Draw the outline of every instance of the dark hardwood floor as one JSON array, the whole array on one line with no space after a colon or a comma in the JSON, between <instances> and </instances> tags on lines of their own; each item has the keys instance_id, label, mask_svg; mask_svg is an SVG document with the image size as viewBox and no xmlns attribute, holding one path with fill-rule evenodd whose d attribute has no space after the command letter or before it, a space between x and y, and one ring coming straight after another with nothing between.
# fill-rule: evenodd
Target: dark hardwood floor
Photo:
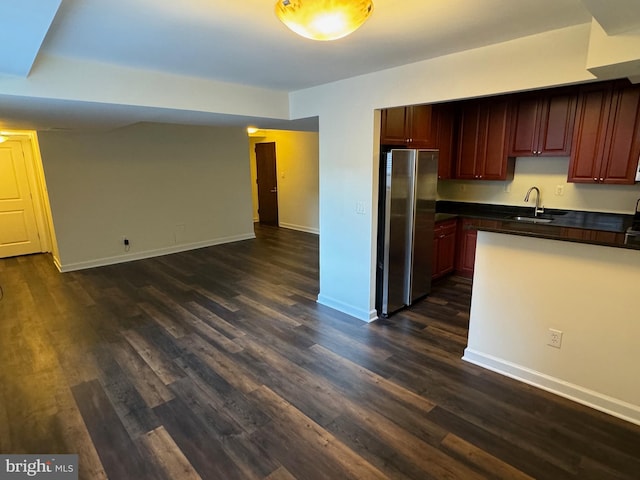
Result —
<instances>
[{"instance_id":1,"label":"dark hardwood floor","mask_svg":"<svg viewBox=\"0 0 640 480\"><path fill-rule=\"evenodd\" d=\"M369 325L317 304L318 280L318 238L313 235L269 227L257 227L257 239L113 266L63 274L57 273L48 254L0 260L0 364L0 453L79 453L81 479L384 479L640 479L640 427L625 422L461 361L466 341L471 287L468 281L453 277L436 284L433 294L410 310Z\"/></svg>"}]
</instances>

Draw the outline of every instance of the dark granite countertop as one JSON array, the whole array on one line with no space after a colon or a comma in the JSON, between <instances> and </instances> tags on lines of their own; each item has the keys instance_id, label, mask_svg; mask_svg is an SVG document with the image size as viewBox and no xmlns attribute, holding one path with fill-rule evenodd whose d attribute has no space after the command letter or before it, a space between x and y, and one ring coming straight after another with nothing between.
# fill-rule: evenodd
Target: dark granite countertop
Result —
<instances>
[{"instance_id":1,"label":"dark granite countertop","mask_svg":"<svg viewBox=\"0 0 640 480\"><path fill-rule=\"evenodd\" d=\"M438 201L436 209L439 214L457 215L472 220L466 225L480 230L584 243L640 250L640 244L625 244L625 231L632 225L634 215L551 209L545 209L545 213L537 215L540 219L551 220L547 223L531 223L514 219L518 216L533 217L533 207L526 207L443 201Z\"/></svg>"}]
</instances>

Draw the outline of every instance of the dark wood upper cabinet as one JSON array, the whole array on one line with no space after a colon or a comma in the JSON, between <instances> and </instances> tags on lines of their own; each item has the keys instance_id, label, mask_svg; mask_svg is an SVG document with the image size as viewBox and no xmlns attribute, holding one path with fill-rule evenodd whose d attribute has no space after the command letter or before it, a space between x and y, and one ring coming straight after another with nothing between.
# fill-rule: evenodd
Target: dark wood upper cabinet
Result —
<instances>
[{"instance_id":1,"label":"dark wood upper cabinet","mask_svg":"<svg viewBox=\"0 0 640 480\"><path fill-rule=\"evenodd\" d=\"M437 132L437 123L433 117L432 109L432 105L415 105L413 106L399 107L383 109L381 113L381 138L380 143L384 145L404 146L414 148L435 148Z\"/></svg>"},{"instance_id":2,"label":"dark wood upper cabinet","mask_svg":"<svg viewBox=\"0 0 640 480\"><path fill-rule=\"evenodd\" d=\"M381 139L380 143L386 145L394 145L405 146L407 138L405 122L406 107L397 107L395 108L383 109L381 113Z\"/></svg>"},{"instance_id":3,"label":"dark wood upper cabinet","mask_svg":"<svg viewBox=\"0 0 640 480\"><path fill-rule=\"evenodd\" d=\"M515 157L538 156L570 156L568 182L580 183L634 184L640 154L640 85L633 85L625 79L573 87L564 87L513 95L504 95L471 100L430 105L420 105L383 109L381 113L381 145L413 148L439 148L439 179L488 180L504 181L513 179Z\"/></svg>"},{"instance_id":4,"label":"dark wood upper cabinet","mask_svg":"<svg viewBox=\"0 0 640 480\"><path fill-rule=\"evenodd\" d=\"M388 146L399 146L411 148L439 148L438 179L448 179L452 177L454 157L455 110L453 102L434 105L419 105L384 109L381 113L381 137L380 144Z\"/></svg>"},{"instance_id":5,"label":"dark wood upper cabinet","mask_svg":"<svg viewBox=\"0 0 640 480\"><path fill-rule=\"evenodd\" d=\"M508 144L510 128L510 118L509 99L505 96L498 96L462 102L459 122L457 159L454 177L458 179L483 180L505 180L513 178L514 166L514 158L508 158Z\"/></svg>"},{"instance_id":6,"label":"dark wood upper cabinet","mask_svg":"<svg viewBox=\"0 0 640 480\"><path fill-rule=\"evenodd\" d=\"M437 130L435 146L439 151L438 170L438 179L450 179L453 175L453 168L455 161L455 128L456 112L454 103L444 103L442 104L437 104L433 106L433 116L437 123Z\"/></svg>"},{"instance_id":7,"label":"dark wood upper cabinet","mask_svg":"<svg viewBox=\"0 0 640 480\"><path fill-rule=\"evenodd\" d=\"M568 179L569 182L583 183L633 184L640 154L640 85L632 85L626 81L617 81L589 85L582 87L579 94Z\"/></svg>"},{"instance_id":8,"label":"dark wood upper cabinet","mask_svg":"<svg viewBox=\"0 0 640 480\"><path fill-rule=\"evenodd\" d=\"M409 134L409 146L416 148L436 148L436 140L437 124L434 118L432 105L417 105L415 106L407 107L408 111L409 126L408 130Z\"/></svg>"},{"instance_id":9,"label":"dark wood upper cabinet","mask_svg":"<svg viewBox=\"0 0 640 480\"><path fill-rule=\"evenodd\" d=\"M577 97L577 88L561 88L532 93L515 95L512 102L512 119L509 155L514 157L537 156L570 156Z\"/></svg>"}]
</instances>

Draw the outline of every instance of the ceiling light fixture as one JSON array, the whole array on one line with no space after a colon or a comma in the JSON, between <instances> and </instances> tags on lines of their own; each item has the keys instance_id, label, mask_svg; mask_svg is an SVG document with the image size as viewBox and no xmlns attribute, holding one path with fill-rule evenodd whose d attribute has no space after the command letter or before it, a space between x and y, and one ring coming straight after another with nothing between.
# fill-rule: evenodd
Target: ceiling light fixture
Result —
<instances>
[{"instance_id":1,"label":"ceiling light fixture","mask_svg":"<svg viewBox=\"0 0 640 480\"><path fill-rule=\"evenodd\" d=\"M313 40L326 41L335 40L346 36L358 29L368 18L373 10L373 2L369 0L280 0L276 2L275 11L278 18L290 29L299 35Z\"/></svg>"}]
</instances>

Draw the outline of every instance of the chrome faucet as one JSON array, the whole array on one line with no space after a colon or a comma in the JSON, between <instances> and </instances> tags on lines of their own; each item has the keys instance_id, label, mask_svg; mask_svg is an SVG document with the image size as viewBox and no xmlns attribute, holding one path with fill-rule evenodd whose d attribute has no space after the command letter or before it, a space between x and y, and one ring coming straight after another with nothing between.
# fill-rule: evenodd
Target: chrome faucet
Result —
<instances>
[{"instance_id":1,"label":"chrome faucet","mask_svg":"<svg viewBox=\"0 0 640 480\"><path fill-rule=\"evenodd\" d=\"M538 187L534 186L530 188L529 188L524 199L525 203L529 201L529 197L532 191L535 190L537 194L536 199L536 203L534 209L534 217L537 217L539 213L544 213L544 207L540 207L540 191Z\"/></svg>"}]
</instances>

